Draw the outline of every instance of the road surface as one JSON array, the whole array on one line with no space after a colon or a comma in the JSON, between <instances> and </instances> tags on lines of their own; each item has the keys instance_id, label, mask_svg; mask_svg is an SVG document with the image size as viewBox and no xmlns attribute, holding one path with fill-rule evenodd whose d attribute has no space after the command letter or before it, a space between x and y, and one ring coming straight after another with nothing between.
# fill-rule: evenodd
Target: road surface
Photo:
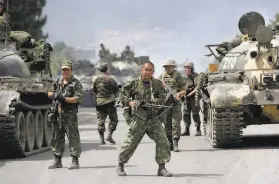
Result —
<instances>
[{"instance_id":1,"label":"road surface","mask_svg":"<svg viewBox=\"0 0 279 184\"><path fill-rule=\"evenodd\" d=\"M125 168L128 176L124 177L118 177L114 169L117 163L118 149L121 143L126 135L128 128L123 118L121 110L118 112L119 118L119 125L114 137L117 143L116 145L107 144L98 146L99 136L97 131L96 114L94 109L80 109L79 116L79 127L81 135L83 151L80 160L81 169L77 170L68 170L67 167L72 161L67 148L63 162L64 169L48 170L47 167L53 162L53 156L51 152L42 153L38 155L34 155L27 158L14 160L0 160L0 184L7 184L95 184L157 184L171 184L234 184L277 184L279 180L279 135L270 137L257 134L279 134L279 125L268 125L251 127L244 131L246 135L253 134L258 136L251 136L246 137L244 147L237 149L222 150L212 148L204 137L182 137L180 144L181 152L176 153L172 153L172 157L171 162L167 164L167 169L175 174L173 178L156 177L157 165L154 158L155 154L155 144L146 136ZM195 132L194 127L191 130L193 135Z\"/></svg>"}]
</instances>

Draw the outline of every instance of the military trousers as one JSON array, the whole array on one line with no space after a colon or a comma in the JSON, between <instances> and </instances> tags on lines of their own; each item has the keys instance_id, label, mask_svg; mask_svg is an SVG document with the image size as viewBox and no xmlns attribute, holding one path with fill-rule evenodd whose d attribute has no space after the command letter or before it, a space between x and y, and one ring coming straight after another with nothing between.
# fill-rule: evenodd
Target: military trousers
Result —
<instances>
[{"instance_id":1,"label":"military trousers","mask_svg":"<svg viewBox=\"0 0 279 184\"><path fill-rule=\"evenodd\" d=\"M173 106L173 108L166 112L165 130L167 135L167 137L169 140L174 139L180 139L181 129L181 125L180 123L182 119L181 104L179 103L174 103Z\"/></svg>"},{"instance_id":2,"label":"military trousers","mask_svg":"<svg viewBox=\"0 0 279 184\"><path fill-rule=\"evenodd\" d=\"M101 132L105 132L106 128L105 125L105 121L107 117L108 116L109 116L110 122L108 128L113 131L116 130L118 122L118 119L117 110L115 106L115 102L114 102L106 104L97 106L96 107L97 114L98 126L98 132L103 133Z\"/></svg>"},{"instance_id":3,"label":"military trousers","mask_svg":"<svg viewBox=\"0 0 279 184\"><path fill-rule=\"evenodd\" d=\"M127 163L134 153L139 144L146 133L155 143L156 145L156 154L155 159L158 164L161 164L169 162L171 157L170 149L170 145L166 136L166 134L163 126L160 120L156 119L151 119L143 120L137 117L133 116L133 117L129 126L129 130L124 142L121 146L120 149L118 161L123 164Z\"/></svg>"},{"instance_id":4,"label":"military trousers","mask_svg":"<svg viewBox=\"0 0 279 184\"><path fill-rule=\"evenodd\" d=\"M58 156L62 156L65 150L65 134L67 135L69 142L70 154L71 156L80 157L81 153L81 145L80 136L78 128L78 119L77 114L76 112L73 112L69 113L63 113L61 116L61 130L58 122L53 125L52 139L51 143L51 147L54 154Z\"/></svg>"},{"instance_id":5,"label":"military trousers","mask_svg":"<svg viewBox=\"0 0 279 184\"><path fill-rule=\"evenodd\" d=\"M195 97L191 97L187 99L186 100L183 105L183 119L185 126L186 127L190 127L191 123L191 114L192 112L192 116L195 123L195 126L200 126L201 123L199 114L200 110L200 106L195 106Z\"/></svg>"}]
</instances>

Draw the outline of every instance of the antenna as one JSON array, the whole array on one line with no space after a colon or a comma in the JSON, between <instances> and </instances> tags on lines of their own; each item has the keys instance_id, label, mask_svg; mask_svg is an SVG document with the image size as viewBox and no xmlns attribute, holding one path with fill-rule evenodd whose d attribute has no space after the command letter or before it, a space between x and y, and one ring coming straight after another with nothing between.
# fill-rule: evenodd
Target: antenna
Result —
<instances>
[{"instance_id":1,"label":"antenna","mask_svg":"<svg viewBox=\"0 0 279 184\"><path fill-rule=\"evenodd\" d=\"M8 37L9 36L8 33L9 24L5 19L6 25L7 23L6 30L6 35L4 49L5 51L7 49L7 45ZM8 17L9 7L9 0L6 0L6 11Z\"/></svg>"}]
</instances>

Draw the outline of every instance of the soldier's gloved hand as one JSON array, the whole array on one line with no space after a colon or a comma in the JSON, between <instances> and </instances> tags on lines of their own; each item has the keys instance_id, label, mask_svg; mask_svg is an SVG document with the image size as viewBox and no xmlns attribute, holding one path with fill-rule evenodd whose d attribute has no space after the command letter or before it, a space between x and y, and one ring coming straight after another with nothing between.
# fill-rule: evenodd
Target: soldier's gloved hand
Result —
<instances>
[{"instance_id":1,"label":"soldier's gloved hand","mask_svg":"<svg viewBox=\"0 0 279 184\"><path fill-rule=\"evenodd\" d=\"M64 102L65 100L65 98L63 94L62 93L58 93L57 98L57 100L61 101L59 102Z\"/></svg>"}]
</instances>

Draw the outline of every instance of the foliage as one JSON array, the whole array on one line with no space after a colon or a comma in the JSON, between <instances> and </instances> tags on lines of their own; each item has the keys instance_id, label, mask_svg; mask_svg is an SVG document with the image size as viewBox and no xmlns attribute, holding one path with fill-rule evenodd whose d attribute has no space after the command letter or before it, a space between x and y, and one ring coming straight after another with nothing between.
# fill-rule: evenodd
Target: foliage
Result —
<instances>
[{"instance_id":1,"label":"foliage","mask_svg":"<svg viewBox=\"0 0 279 184\"><path fill-rule=\"evenodd\" d=\"M275 27L277 23L278 25L279 21L279 12L277 13L276 13L273 20L271 19L269 20L270 24L269 22L268 27L272 28L273 30Z\"/></svg>"},{"instance_id":2,"label":"foliage","mask_svg":"<svg viewBox=\"0 0 279 184\"><path fill-rule=\"evenodd\" d=\"M46 4L46 0L9 0L8 11L9 17L10 15L10 20L11 30L20 30L28 32L33 38L37 40L40 39L46 39L48 38L48 34L44 34L42 30L43 26L46 24L47 20L47 15L42 15L43 9Z\"/></svg>"}]
</instances>

